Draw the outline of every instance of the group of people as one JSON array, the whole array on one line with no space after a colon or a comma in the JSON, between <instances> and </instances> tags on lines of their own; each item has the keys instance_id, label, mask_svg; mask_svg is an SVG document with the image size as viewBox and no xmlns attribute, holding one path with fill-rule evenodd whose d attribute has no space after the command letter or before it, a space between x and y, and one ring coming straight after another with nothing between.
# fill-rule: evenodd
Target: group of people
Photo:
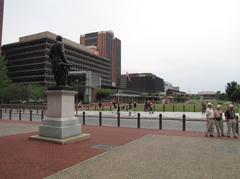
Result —
<instances>
[{"instance_id":1,"label":"group of people","mask_svg":"<svg viewBox=\"0 0 240 179\"><path fill-rule=\"evenodd\" d=\"M150 100L148 100L144 102L144 111L146 112L150 112L148 113L153 114L153 111L155 107L155 102Z\"/></svg>"},{"instance_id":2,"label":"group of people","mask_svg":"<svg viewBox=\"0 0 240 179\"><path fill-rule=\"evenodd\" d=\"M223 113L222 108L221 110L221 105L217 105L215 110L214 111L213 106L211 102L207 103L206 115L207 121L207 130L205 135L206 137L211 136L209 137L214 137L213 133L214 131L214 123L217 131L218 137L222 136L226 136L224 134L223 116L224 114L227 124L228 128L227 133L227 137L230 137L230 133L232 130L233 137L236 138L238 137L236 133L236 116L233 104L229 104L228 109Z\"/></svg>"}]
</instances>

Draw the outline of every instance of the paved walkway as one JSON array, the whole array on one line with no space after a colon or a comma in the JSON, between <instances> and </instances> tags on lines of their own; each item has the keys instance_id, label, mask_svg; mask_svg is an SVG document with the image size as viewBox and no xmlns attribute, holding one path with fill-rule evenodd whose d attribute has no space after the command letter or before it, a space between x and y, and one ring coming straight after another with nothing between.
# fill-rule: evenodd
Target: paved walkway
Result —
<instances>
[{"instance_id":1,"label":"paved walkway","mask_svg":"<svg viewBox=\"0 0 240 179\"><path fill-rule=\"evenodd\" d=\"M196 178L203 179L213 179L211 178L222 179L230 178L232 179L240 177L239 169L240 165L240 141L230 141L215 139L215 140L204 138L183 137L151 135L147 135L147 136L125 145L114 149L110 151L57 173L47 178L48 179L55 179L64 178L68 179L73 178L102 179L110 179L114 178L121 179L135 178L140 179L144 179L148 178L153 179L165 178L190 179Z\"/></svg>"},{"instance_id":2,"label":"paved walkway","mask_svg":"<svg viewBox=\"0 0 240 179\"><path fill-rule=\"evenodd\" d=\"M41 178L49 176L52 178L132 178L228 178L239 178L237 169L240 167L240 139L212 138L205 138L203 133L199 132L186 132L170 130L133 129L127 128L83 126L83 132L91 134L91 139L67 145L61 145L43 142L28 140L28 137L38 132L25 133L27 132L37 130L39 123L11 121L0 121L0 130L6 128L8 132L1 133L0 142L0 174L1 178Z\"/></svg>"}]
</instances>

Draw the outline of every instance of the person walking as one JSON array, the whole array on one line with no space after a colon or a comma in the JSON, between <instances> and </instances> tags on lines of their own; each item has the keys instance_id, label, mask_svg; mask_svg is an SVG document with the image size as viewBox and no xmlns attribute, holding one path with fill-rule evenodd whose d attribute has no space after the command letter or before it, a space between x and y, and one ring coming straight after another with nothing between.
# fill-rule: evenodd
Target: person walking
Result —
<instances>
[{"instance_id":1,"label":"person walking","mask_svg":"<svg viewBox=\"0 0 240 179\"><path fill-rule=\"evenodd\" d=\"M219 137L220 137L220 133L221 131L221 136L225 136L223 130L223 121L222 114L221 105L217 105L217 107L215 111L214 110L215 125L217 130L218 136Z\"/></svg>"},{"instance_id":2,"label":"person walking","mask_svg":"<svg viewBox=\"0 0 240 179\"><path fill-rule=\"evenodd\" d=\"M132 108L132 102L130 101L128 106L129 116L131 116Z\"/></svg>"},{"instance_id":3,"label":"person walking","mask_svg":"<svg viewBox=\"0 0 240 179\"><path fill-rule=\"evenodd\" d=\"M134 112L136 112L137 104L135 100L133 106Z\"/></svg>"},{"instance_id":4,"label":"person walking","mask_svg":"<svg viewBox=\"0 0 240 179\"><path fill-rule=\"evenodd\" d=\"M208 102L207 105L206 113L207 123L207 130L205 134L205 137L209 137L208 136L208 134L210 134L209 136L212 137L214 137L213 132L214 132L214 128L213 124L214 120L214 112L212 107L212 103Z\"/></svg>"},{"instance_id":5,"label":"person walking","mask_svg":"<svg viewBox=\"0 0 240 179\"><path fill-rule=\"evenodd\" d=\"M237 138L236 131L236 116L233 104L230 104L228 107L227 111L225 113L225 117L227 122L228 128L227 137L230 137L230 132L232 128L233 137L236 138Z\"/></svg>"}]
</instances>

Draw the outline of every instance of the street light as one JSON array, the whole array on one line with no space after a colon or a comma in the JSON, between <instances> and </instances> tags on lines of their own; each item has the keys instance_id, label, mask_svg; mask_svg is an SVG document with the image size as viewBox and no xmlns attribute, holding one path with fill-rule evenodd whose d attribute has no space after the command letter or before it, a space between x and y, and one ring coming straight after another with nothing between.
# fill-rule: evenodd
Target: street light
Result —
<instances>
[{"instance_id":1,"label":"street light","mask_svg":"<svg viewBox=\"0 0 240 179\"><path fill-rule=\"evenodd\" d=\"M77 79L75 80L77 84L77 88L76 101L76 116L77 114L78 107L78 103L79 89L79 79Z\"/></svg>"}]
</instances>

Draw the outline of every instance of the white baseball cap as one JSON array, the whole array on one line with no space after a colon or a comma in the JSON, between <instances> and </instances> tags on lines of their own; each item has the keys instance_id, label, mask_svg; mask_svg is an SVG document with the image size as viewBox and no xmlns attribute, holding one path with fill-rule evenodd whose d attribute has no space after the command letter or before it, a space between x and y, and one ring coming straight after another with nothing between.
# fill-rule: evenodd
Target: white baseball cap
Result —
<instances>
[{"instance_id":1,"label":"white baseball cap","mask_svg":"<svg viewBox=\"0 0 240 179\"><path fill-rule=\"evenodd\" d=\"M229 104L229 108L233 108L234 107L233 104Z\"/></svg>"},{"instance_id":2,"label":"white baseball cap","mask_svg":"<svg viewBox=\"0 0 240 179\"><path fill-rule=\"evenodd\" d=\"M221 108L221 104L220 106L218 103L217 108Z\"/></svg>"}]
</instances>

